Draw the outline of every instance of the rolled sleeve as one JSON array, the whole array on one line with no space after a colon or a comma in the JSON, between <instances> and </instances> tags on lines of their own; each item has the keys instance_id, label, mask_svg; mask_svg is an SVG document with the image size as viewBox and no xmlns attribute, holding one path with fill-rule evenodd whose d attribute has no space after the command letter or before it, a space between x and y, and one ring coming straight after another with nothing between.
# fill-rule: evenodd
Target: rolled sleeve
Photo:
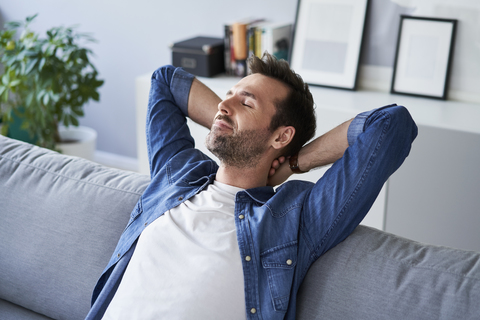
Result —
<instances>
[{"instance_id":1,"label":"rolled sleeve","mask_svg":"<svg viewBox=\"0 0 480 320\"><path fill-rule=\"evenodd\" d=\"M397 104L392 104L383 107L364 112L357 115L353 120L349 126L347 134L347 138L348 140L349 146L353 146L359 135L364 132L366 120L374 113L378 111L383 109L397 106Z\"/></svg>"},{"instance_id":2,"label":"rolled sleeve","mask_svg":"<svg viewBox=\"0 0 480 320\"><path fill-rule=\"evenodd\" d=\"M181 110L185 116L188 116L188 99L190 90L193 80L195 77L181 68L176 68L172 78L171 88L171 92L177 105Z\"/></svg>"}]
</instances>

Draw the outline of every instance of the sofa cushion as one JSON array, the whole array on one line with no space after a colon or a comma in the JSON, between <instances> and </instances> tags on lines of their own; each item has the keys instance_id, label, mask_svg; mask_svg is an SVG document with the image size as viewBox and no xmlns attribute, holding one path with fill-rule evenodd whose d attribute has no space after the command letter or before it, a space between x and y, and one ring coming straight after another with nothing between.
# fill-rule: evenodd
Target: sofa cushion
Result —
<instances>
[{"instance_id":1,"label":"sofa cushion","mask_svg":"<svg viewBox=\"0 0 480 320\"><path fill-rule=\"evenodd\" d=\"M11 303L4 300L0 299L0 314L2 320L17 320L21 319L38 320L53 320L53 319L42 315L32 311Z\"/></svg>"},{"instance_id":2,"label":"sofa cushion","mask_svg":"<svg viewBox=\"0 0 480 320\"><path fill-rule=\"evenodd\" d=\"M399 319L479 319L480 311L480 253L422 244L360 225L347 239L325 254L312 265L300 289L298 297L297 319L387 319L392 320Z\"/></svg>"},{"instance_id":3,"label":"sofa cushion","mask_svg":"<svg viewBox=\"0 0 480 320\"><path fill-rule=\"evenodd\" d=\"M0 298L55 319L83 319L89 310L91 294L98 278L106 265L137 201L150 180L146 176L105 167L83 159L61 155L54 152L0 136Z\"/></svg>"}]
</instances>

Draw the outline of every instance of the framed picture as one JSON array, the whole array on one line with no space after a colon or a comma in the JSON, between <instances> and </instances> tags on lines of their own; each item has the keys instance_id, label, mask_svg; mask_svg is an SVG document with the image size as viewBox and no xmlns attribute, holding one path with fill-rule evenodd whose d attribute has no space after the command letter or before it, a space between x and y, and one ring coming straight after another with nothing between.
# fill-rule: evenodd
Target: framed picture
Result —
<instances>
[{"instance_id":1,"label":"framed picture","mask_svg":"<svg viewBox=\"0 0 480 320\"><path fill-rule=\"evenodd\" d=\"M308 84L354 90L357 86L357 75L367 12L369 0L298 0L297 10L290 61L291 66Z\"/></svg>"},{"instance_id":2,"label":"framed picture","mask_svg":"<svg viewBox=\"0 0 480 320\"><path fill-rule=\"evenodd\" d=\"M401 18L393 73L391 87L391 93L404 94L445 100L447 97L447 89L451 66L457 20L453 19L444 19L408 16L402 15Z\"/></svg>"}]
</instances>

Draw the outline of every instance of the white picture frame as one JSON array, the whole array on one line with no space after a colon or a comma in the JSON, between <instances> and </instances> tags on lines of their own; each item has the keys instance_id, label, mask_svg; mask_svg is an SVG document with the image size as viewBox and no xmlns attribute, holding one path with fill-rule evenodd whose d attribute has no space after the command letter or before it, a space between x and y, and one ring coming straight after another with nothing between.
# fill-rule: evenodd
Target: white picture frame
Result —
<instances>
[{"instance_id":1,"label":"white picture frame","mask_svg":"<svg viewBox=\"0 0 480 320\"><path fill-rule=\"evenodd\" d=\"M314 85L352 90L356 90L357 84L359 62L362 46L369 0L298 0L297 12L293 37L293 42L290 60L291 67L296 73L300 74L306 83Z\"/></svg>"},{"instance_id":2,"label":"white picture frame","mask_svg":"<svg viewBox=\"0 0 480 320\"><path fill-rule=\"evenodd\" d=\"M457 19L445 19L402 15L401 17L393 72L391 86L391 93L446 100L451 67L456 30Z\"/></svg>"}]
</instances>

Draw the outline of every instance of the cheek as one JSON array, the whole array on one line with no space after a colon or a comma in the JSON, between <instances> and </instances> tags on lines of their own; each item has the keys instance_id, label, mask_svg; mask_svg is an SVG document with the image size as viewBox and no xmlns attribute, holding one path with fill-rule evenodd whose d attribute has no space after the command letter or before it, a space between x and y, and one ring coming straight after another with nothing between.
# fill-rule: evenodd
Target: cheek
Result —
<instances>
[{"instance_id":1,"label":"cheek","mask_svg":"<svg viewBox=\"0 0 480 320\"><path fill-rule=\"evenodd\" d=\"M269 128L271 119L269 115L262 113L255 112L254 110L250 109L248 109L242 116L238 121L239 127L242 126L247 129L254 129Z\"/></svg>"}]
</instances>

